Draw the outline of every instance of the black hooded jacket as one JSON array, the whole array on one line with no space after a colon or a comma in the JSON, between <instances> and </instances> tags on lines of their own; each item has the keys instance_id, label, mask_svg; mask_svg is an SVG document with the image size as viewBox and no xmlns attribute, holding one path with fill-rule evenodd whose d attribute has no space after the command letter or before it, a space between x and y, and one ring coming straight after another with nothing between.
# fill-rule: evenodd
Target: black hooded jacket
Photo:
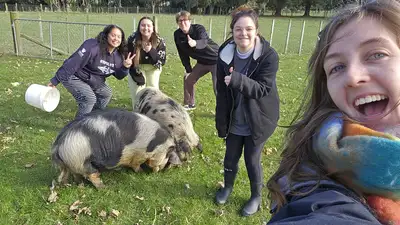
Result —
<instances>
[{"instance_id":1,"label":"black hooded jacket","mask_svg":"<svg viewBox=\"0 0 400 225\"><path fill-rule=\"evenodd\" d=\"M276 83L276 75L278 68L279 58L276 52L265 39L257 36L255 48L250 64L247 77L235 71L231 74L231 80L229 86L224 83L224 77L230 75L229 70L234 64L234 55L236 50L236 46L232 38L228 39L219 49L217 68L217 91L216 116L216 127L218 131L218 136L224 138L228 135L230 129L234 107L234 90L240 92L243 96L244 114L249 124L254 144L257 145L267 140L274 131L277 125L279 118L279 98Z\"/></svg>"}]
</instances>

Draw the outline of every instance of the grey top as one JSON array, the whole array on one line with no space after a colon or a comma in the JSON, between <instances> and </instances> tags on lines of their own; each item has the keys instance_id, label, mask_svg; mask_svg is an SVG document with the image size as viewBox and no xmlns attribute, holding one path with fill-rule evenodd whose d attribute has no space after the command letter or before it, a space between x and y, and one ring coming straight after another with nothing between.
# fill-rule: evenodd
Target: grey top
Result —
<instances>
[{"instance_id":1,"label":"grey top","mask_svg":"<svg viewBox=\"0 0 400 225\"><path fill-rule=\"evenodd\" d=\"M244 107L242 99L243 99L243 95L237 90L233 90L235 102L234 109L232 124L230 132L236 135L245 136L250 136L251 132L249 124L244 112ZM240 73L241 75L246 76L248 71L252 55L254 51L254 48L249 50L249 51L245 53L240 53L237 49L234 56L234 70Z\"/></svg>"}]
</instances>

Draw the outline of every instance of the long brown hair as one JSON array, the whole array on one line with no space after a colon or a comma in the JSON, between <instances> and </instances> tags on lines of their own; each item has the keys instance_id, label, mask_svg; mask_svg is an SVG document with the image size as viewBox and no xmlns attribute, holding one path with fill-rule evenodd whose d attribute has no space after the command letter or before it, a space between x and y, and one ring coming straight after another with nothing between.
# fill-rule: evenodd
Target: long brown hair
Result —
<instances>
[{"instance_id":1,"label":"long brown hair","mask_svg":"<svg viewBox=\"0 0 400 225\"><path fill-rule=\"evenodd\" d=\"M366 17L371 17L380 20L399 36L400 36L400 4L398 0L374 0L361 5L350 5L333 17L318 36L319 40L309 62L308 66L309 82L304 94L303 100L286 134L284 147L281 155L282 159L279 167L266 184L269 190L269 199L277 205L278 209L286 203L286 199L278 184L278 179L286 175L290 183L299 182L307 180L314 180L319 181L325 178L335 179L341 181L340 174L327 174L325 167L317 157L312 148L312 138L320 125L331 113L339 110L333 102L328 92L326 75L323 66L325 57L330 45L332 44L334 34L338 29L353 19L362 19ZM316 171L313 174L305 172L300 167L305 165ZM294 195L306 195L318 187L318 183L313 189L306 193L290 193ZM357 192L357 187L350 186L348 187Z\"/></svg>"},{"instance_id":2,"label":"long brown hair","mask_svg":"<svg viewBox=\"0 0 400 225\"><path fill-rule=\"evenodd\" d=\"M151 21L153 26L153 31L149 41L150 41L153 47L157 47L159 43L159 36L156 31L155 25L154 21L149 17L145 16L139 20L135 34L135 39L136 45L135 43L136 49L136 55L134 59L134 66L138 66L141 55L140 53L142 49L142 36L140 31L140 27L141 23L144 19L147 19Z\"/></svg>"}]
</instances>

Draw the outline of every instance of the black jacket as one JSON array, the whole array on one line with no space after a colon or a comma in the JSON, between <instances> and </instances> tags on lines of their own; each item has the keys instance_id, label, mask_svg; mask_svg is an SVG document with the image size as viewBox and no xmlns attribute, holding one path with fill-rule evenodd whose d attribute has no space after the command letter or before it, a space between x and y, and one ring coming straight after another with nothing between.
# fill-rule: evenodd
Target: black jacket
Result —
<instances>
[{"instance_id":1,"label":"black jacket","mask_svg":"<svg viewBox=\"0 0 400 225\"><path fill-rule=\"evenodd\" d=\"M192 68L190 62L190 57L194 59L199 63L205 65L214 65L217 63L218 51L219 46L211 39L209 37L203 25L197 24L191 24L191 26L188 33L191 38L197 42L195 47L189 47L187 35L181 29L177 29L174 33L174 39L180 58L185 69L187 73L192 72Z\"/></svg>"},{"instance_id":2,"label":"black jacket","mask_svg":"<svg viewBox=\"0 0 400 225\"><path fill-rule=\"evenodd\" d=\"M139 64L150 64L154 66L156 68L161 69L164 64L165 64L166 60L166 48L164 39L158 36L157 37L157 46L153 47L150 51L146 53L143 49L141 50L140 55ZM143 75L138 68L132 66L129 71L130 74L134 81L138 82L140 84L144 84L144 77ZM131 55L136 53L136 49L137 37L136 32L130 36L128 37L127 44L128 50L131 54Z\"/></svg>"},{"instance_id":3,"label":"black jacket","mask_svg":"<svg viewBox=\"0 0 400 225\"><path fill-rule=\"evenodd\" d=\"M315 180L310 180L299 182L289 182L287 175L279 179L278 183L285 196L287 203L278 212L276 203L274 201L271 208L272 217L268 223L270 225L289 225L293 224L300 225L311 225L315 224L334 225L381 225L374 215L372 209L362 201L360 197L350 190L333 180L327 179L323 179L319 181ZM293 195L294 192L301 193L309 193L303 196ZM312 189L317 185L319 186L315 189Z\"/></svg>"},{"instance_id":4,"label":"black jacket","mask_svg":"<svg viewBox=\"0 0 400 225\"><path fill-rule=\"evenodd\" d=\"M216 127L218 131L218 136L224 138L228 135L232 119L234 104L233 89L239 92L243 95L244 113L245 117L249 123L254 143L256 145L260 144L268 139L275 129L279 118L279 98L276 83L276 73L278 69L279 59L278 55L275 51L264 38L261 37L256 39L256 43L253 58L250 63L247 76L242 75L234 70L231 76L231 80L228 88L224 81L224 77L230 74L228 69L234 65L233 59L236 50L236 46L232 38L229 39L220 47L217 68L217 91L216 116Z\"/></svg>"}]
</instances>

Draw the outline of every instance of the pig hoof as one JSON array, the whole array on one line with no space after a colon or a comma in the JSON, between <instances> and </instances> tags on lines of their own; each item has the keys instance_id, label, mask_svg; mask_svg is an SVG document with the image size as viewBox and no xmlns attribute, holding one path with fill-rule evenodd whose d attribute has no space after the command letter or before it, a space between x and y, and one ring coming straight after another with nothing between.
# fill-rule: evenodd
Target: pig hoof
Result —
<instances>
[{"instance_id":1,"label":"pig hoof","mask_svg":"<svg viewBox=\"0 0 400 225\"><path fill-rule=\"evenodd\" d=\"M160 170L159 166L155 166L157 167L153 167L153 172L158 172Z\"/></svg>"},{"instance_id":2,"label":"pig hoof","mask_svg":"<svg viewBox=\"0 0 400 225\"><path fill-rule=\"evenodd\" d=\"M142 172L143 170L140 166L139 167L135 167L134 170L136 173Z\"/></svg>"}]
</instances>

